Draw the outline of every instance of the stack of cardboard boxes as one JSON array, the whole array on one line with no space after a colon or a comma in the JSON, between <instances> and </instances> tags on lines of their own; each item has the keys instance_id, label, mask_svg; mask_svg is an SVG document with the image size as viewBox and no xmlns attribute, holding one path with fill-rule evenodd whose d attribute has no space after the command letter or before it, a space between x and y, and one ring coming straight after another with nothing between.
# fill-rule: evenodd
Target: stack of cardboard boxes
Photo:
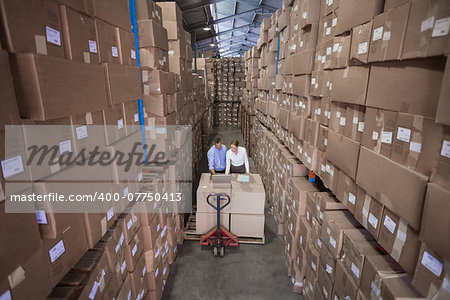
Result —
<instances>
[{"instance_id":1,"label":"stack of cardboard boxes","mask_svg":"<svg viewBox=\"0 0 450 300\"><path fill-rule=\"evenodd\" d=\"M241 58L222 58L220 59L206 59L206 65L207 69L212 69L212 71L208 78L208 85L214 98L214 126L240 126L240 103L244 94L245 84L244 60Z\"/></svg>"},{"instance_id":2,"label":"stack of cardboard boxes","mask_svg":"<svg viewBox=\"0 0 450 300\"><path fill-rule=\"evenodd\" d=\"M29 145L58 145L57 159L68 152L76 152L97 145L99 149L112 152L131 149L131 145L141 141L137 100L144 96L145 119L146 127L155 126L177 123L170 121L175 102L166 95L174 94L176 77L168 71L168 43L162 27L162 11L152 1L137 1L138 22L147 22L153 31L149 36L139 36L143 46L141 57L144 72L162 85L153 89L154 80L144 79L144 93L136 60L135 38L131 31L128 1L85 1L81 4L71 1L42 0L36 1L1 1L0 6L3 21L2 46L0 53L3 113L0 119L0 138L7 143L1 147L0 158L2 162L0 200L3 233L0 238L2 245L8 245L1 254L0 297L8 299L44 299L51 294L50 298L63 299L75 297L98 299L104 298L159 299L172 262L177 252L177 244L183 241L181 230L184 221L181 214L169 213L168 207L147 213L144 208L125 204L110 205L106 213L80 213L62 214L54 213L52 203L43 204L34 214L5 214L5 201L8 194L48 194L54 192L66 192L71 185L74 194L80 194L76 184L57 184L75 181L87 189L94 180L98 181L91 190L83 190L87 194L96 191L116 193L125 197L150 185L143 183L143 168L133 165L127 173L116 161L111 167L111 172L89 173L95 168L52 166L46 160L42 165L24 164L30 157ZM163 179L150 186L163 191L180 191L178 185L173 182L176 166L172 163L164 167ZM37 127L29 126L5 131L4 125L45 125L46 134L36 135ZM181 130L176 130L179 150L187 138L182 138ZM203 94L197 94L198 102L205 102ZM151 127L146 138L153 138ZM158 128L155 134L164 134ZM9 187L5 192L5 180Z\"/></svg>"},{"instance_id":3,"label":"stack of cardboard boxes","mask_svg":"<svg viewBox=\"0 0 450 300\"><path fill-rule=\"evenodd\" d=\"M448 4L444 1L355 1L349 0L331 1L285 0L282 8L269 19L264 19L257 47L246 54L247 72L255 72L251 62L255 51L260 50L258 92L247 99L254 99L255 113L250 143L255 147L273 151L278 147L286 148L320 179L342 206L338 212L316 212L315 221L300 222L300 233L304 224L307 246L303 259L309 268L304 275L303 287L307 296L321 294L321 298L330 299L346 297L368 299L371 293L378 298L398 296L409 297L449 297L446 287L450 249L447 242L437 239L449 234L437 206L448 207L450 188L448 181L449 168L448 143L448 84L449 64L444 56L449 53L448 24ZM267 151L252 151L262 173L271 159ZM276 174L266 172L263 178L277 203ZM321 201L317 198L310 203L319 209Z\"/></svg>"}]
</instances>

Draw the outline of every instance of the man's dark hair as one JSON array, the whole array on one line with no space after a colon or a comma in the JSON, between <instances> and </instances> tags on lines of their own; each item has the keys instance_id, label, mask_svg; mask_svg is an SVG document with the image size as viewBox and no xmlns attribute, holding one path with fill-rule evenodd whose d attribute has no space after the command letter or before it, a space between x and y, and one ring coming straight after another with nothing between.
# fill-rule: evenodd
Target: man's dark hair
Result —
<instances>
[{"instance_id":1,"label":"man's dark hair","mask_svg":"<svg viewBox=\"0 0 450 300\"><path fill-rule=\"evenodd\" d=\"M217 144L221 142L222 141L220 137L216 137L214 141L215 141L215 144Z\"/></svg>"}]
</instances>

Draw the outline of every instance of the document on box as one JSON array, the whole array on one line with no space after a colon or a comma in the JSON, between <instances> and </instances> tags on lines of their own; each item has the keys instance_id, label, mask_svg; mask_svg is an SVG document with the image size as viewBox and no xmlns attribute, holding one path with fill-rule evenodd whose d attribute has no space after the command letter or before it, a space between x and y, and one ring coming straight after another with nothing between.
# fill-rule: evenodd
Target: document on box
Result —
<instances>
[{"instance_id":1,"label":"document on box","mask_svg":"<svg viewBox=\"0 0 450 300\"><path fill-rule=\"evenodd\" d=\"M249 182L250 176L248 175L238 175L237 180L239 182Z\"/></svg>"}]
</instances>

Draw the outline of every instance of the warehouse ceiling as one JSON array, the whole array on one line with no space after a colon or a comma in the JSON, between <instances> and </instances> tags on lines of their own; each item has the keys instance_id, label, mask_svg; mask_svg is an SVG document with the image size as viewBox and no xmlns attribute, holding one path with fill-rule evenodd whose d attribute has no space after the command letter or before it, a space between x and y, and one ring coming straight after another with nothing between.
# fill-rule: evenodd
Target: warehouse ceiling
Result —
<instances>
[{"instance_id":1,"label":"warehouse ceiling","mask_svg":"<svg viewBox=\"0 0 450 300\"><path fill-rule=\"evenodd\" d=\"M259 35L260 30L259 28L263 18L272 14L282 5L282 0L175 0L183 13L183 22L185 29L192 34L193 42L196 41L197 50L211 50L223 57L228 56L240 56L251 47L256 45Z\"/></svg>"}]
</instances>

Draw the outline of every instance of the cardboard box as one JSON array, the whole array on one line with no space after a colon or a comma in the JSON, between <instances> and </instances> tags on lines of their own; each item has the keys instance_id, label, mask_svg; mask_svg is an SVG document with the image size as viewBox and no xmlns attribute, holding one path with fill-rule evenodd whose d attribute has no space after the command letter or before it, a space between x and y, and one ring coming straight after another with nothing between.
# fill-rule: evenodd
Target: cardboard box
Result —
<instances>
[{"instance_id":1,"label":"cardboard box","mask_svg":"<svg viewBox=\"0 0 450 300\"><path fill-rule=\"evenodd\" d=\"M299 75L310 74L313 69L314 63L314 49L309 49L311 50L305 50L297 53L288 57L286 63L288 66L292 66L293 70L292 74L295 75Z\"/></svg>"},{"instance_id":2,"label":"cardboard box","mask_svg":"<svg viewBox=\"0 0 450 300\"><path fill-rule=\"evenodd\" d=\"M442 84L441 87L440 95L435 119L436 123L445 125L450 126L450 117L449 119L450 111L450 88L448 84ZM450 60L447 60L446 64L445 71L442 82L450 82Z\"/></svg>"},{"instance_id":3,"label":"cardboard box","mask_svg":"<svg viewBox=\"0 0 450 300\"><path fill-rule=\"evenodd\" d=\"M3 23L3 33L5 38L2 42L7 46L7 50L11 53L20 53L25 52L50 56L64 58L64 47L60 17L57 2L50 0L35 0L31 1L1 1L1 11Z\"/></svg>"},{"instance_id":4,"label":"cardboard box","mask_svg":"<svg viewBox=\"0 0 450 300\"><path fill-rule=\"evenodd\" d=\"M397 113L392 111L383 110L367 107L366 110L362 136L361 139L361 145L367 148L388 158L391 158L392 146L392 139L396 126Z\"/></svg>"},{"instance_id":5,"label":"cardboard box","mask_svg":"<svg viewBox=\"0 0 450 300\"><path fill-rule=\"evenodd\" d=\"M320 250L320 262L321 268L325 270L326 274L333 283L335 281L336 261L335 257L333 255L328 249L327 247L323 246Z\"/></svg>"},{"instance_id":6,"label":"cardboard box","mask_svg":"<svg viewBox=\"0 0 450 300\"><path fill-rule=\"evenodd\" d=\"M95 8L95 16L100 19L114 25L131 32L131 25L130 18L129 9L127 1L123 0L112 0L114 1L106 0L94 0Z\"/></svg>"},{"instance_id":7,"label":"cardboard box","mask_svg":"<svg viewBox=\"0 0 450 300\"><path fill-rule=\"evenodd\" d=\"M420 226L420 221L425 193L427 177L408 169L365 148L361 147L356 181L358 185L383 204L396 213L415 229L418 230ZM392 181L391 178L397 178Z\"/></svg>"},{"instance_id":8,"label":"cardboard box","mask_svg":"<svg viewBox=\"0 0 450 300\"><path fill-rule=\"evenodd\" d=\"M313 244L309 244L307 250L307 262L309 262L308 266L309 272L315 277L313 278L317 278L319 269L319 266L320 254Z\"/></svg>"},{"instance_id":9,"label":"cardboard box","mask_svg":"<svg viewBox=\"0 0 450 300\"><path fill-rule=\"evenodd\" d=\"M162 25L162 12L161 7L154 2L153 1L143 0L137 0L136 3L136 17L138 21L145 20L153 20L159 24Z\"/></svg>"},{"instance_id":10,"label":"cardboard box","mask_svg":"<svg viewBox=\"0 0 450 300\"><path fill-rule=\"evenodd\" d=\"M381 220L383 213L384 206L373 198L367 193L362 189L358 187L357 192L356 202L354 216L374 237L378 237L381 225Z\"/></svg>"},{"instance_id":11,"label":"cardboard box","mask_svg":"<svg viewBox=\"0 0 450 300\"><path fill-rule=\"evenodd\" d=\"M319 191L318 188L309 182L306 177L290 177L287 189L288 194L292 202L291 204L294 209L299 216L304 216L306 213L306 201L308 193L317 192Z\"/></svg>"},{"instance_id":12,"label":"cardboard box","mask_svg":"<svg viewBox=\"0 0 450 300\"><path fill-rule=\"evenodd\" d=\"M449 191L434 183L428 183L427 191L423 213L420 234L420 239L439 256L448 260L450 257L449 253L450 245L447 240L442 238L443 237L448 235L449 226L448 225L449 220L444 213L450 204L448 200L450 195Z\"/></svg>"},{"instance_id":13,"label":"cardboard box","mask_svg":"<svg viewBox=\"0 0 450 300\"><path fill-rule=\"evenodd\" d=\"M59 0L58 2L74 9L78 11L86 14L93 17L94 15L94 1L90 0L79 1L75 0Z\"/></svg>"},{"instance_id":14,"label":"cardboard box","mask_svg":"<svg viewBox=\"0 0 450 300\"><path fill-rule=\"evenodd\" d=\"M168 72L170 67L169 63L169 59L168 52L159 48L151 47L146 48L140 48L139 50L141 65L144 68L157 69Z\"/></svg>"},{"instance_id":15,"label":"cardboard box","mask_svg":"<svg viewBox=\"0 0 450 300\"><path fill-rule=\"evenodd\" d=\"M46 261L50 266L48 275L52 286L55 286L64 276L78 261L88 249L87 240L85 234L85 228L82 217L78 215L67 228L67 229L56 236L56 238L43 240L43 248L48 254Z\"/></svg>"},{"instance_id":16,"label":"cardboard box","mask_svg":"<svg viewBox=\"0 0 450 300\"><path fill-rule=\"evenodd\" d=\"M14 272L1 277L0 286L0 295L14 299L26 299L39 298L44 299L51 293L53 286L48 276L44 277L42 275L43 273L47 274L49 272L48 253L41 248L41 249L25 257L20 267L14 270ZM13 279L19 277L19 281L11 283L10 282L9 278ZM26 273L26 277L22 275Z\"/></svg>"},{"instance_id":17,"label":"cardboard box","mask_svg":"<svg viewBox=\"0 0 450 300\"><path fill-rule=\"evenodd\" d=\"M123 103L123 108L125 120L125 123L126 135L129 135L140 129L139 128L140 123L139 116L138 101L130 101L129 102Z\"/></svg>"},{"instance_id":18,"label":"cardboard box","mask_svg":"<svg viewBox=\"0 0 450 300\"><path fill-rule=\"evenodd\" d=\"M419 251L420 245L417 234L404 220L385 207L381 221L382 223L379 235L377 241L391 256L395 260L399 263L408 274L412 276L415 268Z\"/></svg>"},{"instance_id":19,"label":"cardboard box","mask_svg":"<svg viewBox=\"0 0 450 300\"><path fill-rule=\"evenodd\" d=\"M53 119L71 114L76 114L102 110L106 105L106 88L103 73L101 67L97 65L93 65L40 55L26 54L15 55L12 69L16 84L16 94L20 113L22 118L31 118L34 120L46 120Z\"/></svg>"},{"instance_id":20,"label":"cardboard box","mask_svg":"<svg viewBox=\"0 0 450 300\"><path fill-rule=\"evenodd\" d=\"M95 22L98 41L98 49L100 60L100 62L104 62L120 64L122 62L122 58L120 56L121 52L120 47L119 36L117 28L111 25L100 20L96 19Z\"/></svg>"},{"instance_id":21,"label":"cardboard box","mask_svg":"<svg viewBox=\"0 0 450 300\"><path fill-rule=\"evenodd\" d=\"M340 169L338 177L338 185L336 195L337 199L352 213L354 214L356 219L358 219L356 216L355 211L357 200L357 194L358 188L355 181L353 180Z\"/></svg>"},{"instance_id":22,"label":"cardboard box","mask_svg":"<svg viewBox=\"0 0 450 300\"><path fill-rule=\"evenodd\" d=\"M435 297L444 299L450 295L450 292L446 288L446 283L444 283L449 274L448 265L446 261L432 250L426 244L422 243L419 256L412 283L415 288L423 295L427 295L427 297Z\"/></svg>"},{"instance_id":23,"label":"cardboard box","mask_svg":"<svg viewBox=\"0 0 450 300\"><path fill-rule=\"evenodd\" d=\"M196 218L196 232L199 234L204 234L215 227L217 224L217 215L216 213L208 212L198 212ZM221 225L225 227L225 229L230 230L230 214L228 213L221 213Z\"/></svg>"},{"instance_id":24,"label":"cardboard box","mask_svg":"<svg viewBox=\"0 0 450 300\"><path fill-rule=\"evenodd\" d=\"M335 164L353 179L356 179L356 175L358 164L359 151L360 145L359 143L339 134L334 132L330 130L328 133L327 159Z\"/></svg>"},{"instance_id":25,"label":"cardboard box","mask_svg":"<svg viewBox=\"0 0 450 300\"><path fill-rule=\"evenodd\" d=\"M317 282L319 289L317 292L321 293L322 299L331 300L332 298L333 283L327 273L324 267L323 267L321 263L318 268L319 268L318 277L318 284Z\"/></svg>"},{"instance_id":26,"label":"cardboard box","mask_svg":"<svg viewBox=\"0 0 450 300\"><path fill-rule=\"evenodd\" d=\"M450 138L448 131L447 128L440 142L440 154L437 159L431 177L430 181L438 184L446 189L450 190L450 182L448 174L448 170L450 162L449 152L448 150L449 146L448 146Z\"/></svg>"},{"instance_id":27,"label":"cardboard box","mask_svg":"<svg viewBox=\"0 0 450 300\"><path fill-rule=\"evenodd\" d=\"M373 21L373 27L368 60L370 62L394 60L398 60L401 58L408 19L410 8L410 4L408 3L388 11L375 17Z\"/></svg>"},{"instance_id":28,"label":"cardboard box","mask_svg":"<svg viewBox=\"0 0 450 300\"><path fill-rule=\"evenodd\" d=\"M175 91L175 85L174 78L170 73L158 70L142 70L142 79L144 91L144 95L157 94L173 94Z\"/></svg>"},{"instance_id":29,"label":"cardboard box","mask_svg":"<svg viewBox=\"0 0 450 300\"><path fill-rule=\"evenodd\" d=\"M374 256L367 256L365 259L365 263L362 271L361 278L361 282L359 288L362 295L367 298L371 297L370 295L374 292L381 291L381 286L385 286L383 282L391 280L396 280L397 277L404 280L403 286L406 286L410 280L399 265L388 255L376 255Z\"/></svg>"},{"instance_id":30,"label":"cardboard box","mask_svg":"<svg viewBox=\"0 0 450 300\"><path fill-rule=\"evenodd\" d=\"M171 114L175 110L173 98L171 95L165 94L156 94L152 95L145 95L143 99L144 107L146 111L159 116L163 116Z\"/></svg>"},{"instance_id":31,"label":"cardboard box","mask_svg":"<svg viewBox=\"0 0 450 300\"><path fill-rule=\"evenodd\" d=\"M232 185L231 194L230 213L247 214L264 214L265 198L265 192L263 184L259 185L247 183L243 183L233 182Z\"/></svg>"},{"instance_id":32,"label":"cardboard box","mask_svg":"<svg viewBox=\"0 0 450 300\"><path fill-rule=\"evenodd\" d=\"M408 22L404 44L402 57L403 59L419 57L424 57L441 55L446 53L448 41L448 16L445 12L450 7L446 1L438 0L431 1L421 0L416 0L412 2Z\"/></svg>"},{"instance_id":33,"label":"cardboard box","mask_svg":"<svg viewBox=\"0 0 450 300\"><path fill-rule=\"evenodd\" d=\"M136 59L137 55L136 54L135 39L134 34L131 33L121 28L118 28L119 36L119 50L120 52L121 64L129 66L136 66L137 64Z\"/></svg>"},{"instance_id":34,"label":"cardboard box","mask_svg":"<svg viewBox=\"0 0 450 300\"><path fill-rule=\"evenodd\" d=\"M403 4L412 2L412 0L385 0L385 2L384 11L386 12L396 7L403 5Z\"/></svg>"},{"instance_id":35,"label":"cardboard box","mask_svg":"<svg viewBox=\"0 0 450 300\"><path fill-rule=\"evenodd\" d=\"M230 217L231 218L230 231L234 234L241 237L253 237L264 238L264 231L265 217L264 215L248 214L244 214L232 213Z\"/></svg>"},{"instance_id":36,"label":"cardboard box","mask_svg":"<svg viewBox=\"0 0 450 300\"><path fill-rule=\"evenodd\" d=\"M123 65L119 65L108 63L103 63L102 66L104 71L107 91L109 104L114 105L133 100L136 100L142 98L142 90L140 80L140 68L138 67Z\"/></svg>"},{"instance_id":37,"label":"cardboard box","mask_svg":"<svg viewBox=\"0 0 450 300\"><path fill-rule=\"evenodd\" d=\"M339 102L332 102L331 104L331 108L329 126L330 131L335 131L333 132L341 134L343 135L345 131L345 126L347 122L346 113L347 115L347 104Z\"/></svg>"},{"instance_id":38,"label":"cardboard box","mask_svg":"<svg viewBox=\"0 0 450 300\"><path fill-rule=\"evenodd\" d=\"M369 51L370 41L373 23L373 21L364 24L356 27L352 29L352 35L350 55L350 60L352 64L367 64L368 62Z\"/></svg>"},{"instance_id":39,"label":"cardboard box","mask_svg":"<svg viewBox=\"0 0 450 300\"><path fill-rule=\"evenodd\" d=\"M301 28L303 28L311 24L315 24L319 21L320 13L320 2L312 0L309 0L305 1L301 1L299 4L298 15L302 16L299 24ZM295 4L293 10L294 12L295 10Z\"/></svg>"},{"instance_id":40,"label":"cardboard box","mask_svg":"<svg viewBox=\"0 0 450 300\"><path fill-rule=\"evenodd\" d=\"M321 239L325 245L335 258L340 258L342 254L342 250L344 237L344 232L348 230L361 228L359 224L348 211L326 211L324 214L323 229L321 235Z\"/></svg>"},{"instance_id":41,"label":"cardboard box","mask_svg":"<svg viewBox=\"0 0 450 300\"><path fill-rule=\"evenodd\" d=\"M179 40L181 39L182 31L182 25L180 28L178 24L181 22L177 21L173 21L167 20L163 18L163 27L167 30L168 36L168 40L173 40L171 41ZM184 55L185 57L186 52L184 51L185 52Z\"/></svg>"},{"instance_id":42,"label":"cardboard box","mask_svg":"<svg viewBox=\"0 0 450 300\"><path fill-rule=\"evenodd\" d=\"M339 7L338 14L338 21L336 27L334 31L335 35L337 35L351 29L358 25L365 23L371 20L376 16L383 12L384 1L380 0L375 1L365 0L363 2L356 0L340 0L338 6Z\"/></svg>"},{"instance_id":43,"label":"cardboard box","mask_svg":"<svg viewBox=\"0 0 450 300\"><path fill-rule=\"evenodd\" d=\"M116 105L114 106L108 106L107 109L103 110L103 117L104 125L111 125L109 126L105 126L106 143L109 145L119 140L124 137L125 137L126 133L125 126L125 118L123 109L122 105Z\"/></svg>"},{"instance_id":44,"label":"cardboard box","mask_svg":"<svg viewBox=\"0 0 450 300\"><path fill-rule=\"evenodd\" d=\"M141 299L145 299L144 296L147 292L147 270L145 262L145 255L146 254L142 253L138 261L135 269L134 272L130 273L130 285L133 297L141 297Z\"/></svg>"},{"instance_id":45,"label":"cardboard box","mask_svg":"<svg viewBox=\"0 0 450 300\"><path fill-rule=\"evenodd\" d=\"M328 60L329 62L325 68L329 68L333 69L342 68L348 67L349 63L350 54L350 50L353 42L352 39L352 35L343 36L335 37L332 43L332 53L328 54L330 50L328 47L326 50L326 55L330 57ZM353 36L354 38L354 33Z\"/></svg>"},{"instance_id":46,"label":"cardboard box","mask_svg":"<svg viewBox=\"0 0 450 300\"><path fill-rule=\"evenodd\" d=\"M352 299L357 299L358 286L356 284L353 279L350 275L345 268L343 264L340 260L337 260L336 267L336 272L333 292L335 297L339 299L343 299L347 298Z\"/></svg>"},{"instance_id":47,"label":"cardboard box","mask_svg":"<svg viewBox=\"0 0 450 300\"><path fill-rule=\"evenodd\" d=\"M366 105L366 95L368 95L368 86L369 78L370 66L353 66L345 69L333 70L331 73L331 83L332 81L331 96L332 100L335 101L355 104L362 105ZM372 75L370 78L372 79Z\"/></svg>"},{"instance_id":48,"label":"cardboard box","mask_svg":"<svg viewBox=\"0 0 450 300\"><path fill-rule=\"evenodd\" d=\"M382 250L379 248L377 243L372 236L367 230L363 229L360 230L357 229L353 230L347 230L344 234L343 259L343 263L348 275L352 278L359 288L361 281L361 277L366 260L367 256L377 256L382 254Z\"/></svg>"},{"instance_id":49,"label":"cardboard box","mask_svg":"<svg viewBox=\"0 0 450 300\"><path fill-rule=\"evenodd\" d=\"M167 30L157 23L151 20L144 20L138 22L139 38L139 46L142 48L151 47L155 47L168 51L168 41Z\"/></svg>"},{"instance_id":50,"label":"cardboard box","mask_svg":"<svg viewBox=\"0 0 450 300\"><path fill-rule=\"evenodd\" d=\"M100 60L99 57L97 35L95 27L95 20L76 11L66 6L60 6L60 11L62 27L63 31L62 32L64 43L65 57L68 59L88 63L98 64Z\"/></svg>"},{"instance_id":51,"label":"cardboard box","mask_svg":"<svg viewBox=\"0 0 450 300\"><path fill-rule=\"evenodd\" d=\"M163 21L166 20L171 21L175 21L179 22L179 26L181 29L182 25L182 12L180 8L177 4L176 2L163 2L161 3L157 3L156 5L160 7L162 11Z\"/></svg>"},{"instance_id":52,"label":"cardboard box","mask_svg":"<svg viewBox=\"0 0 450 300\"><path fill-rule=\"evenodd\" d=\"M127 263L127 270L131 273L137 270L137 266L138 266L141 255L143 253L144 249L144 243L143 238L144 232L140 228L135 234L129 244L128 243L125 249L125 255Z\"/></svg>"}]
</instances>

